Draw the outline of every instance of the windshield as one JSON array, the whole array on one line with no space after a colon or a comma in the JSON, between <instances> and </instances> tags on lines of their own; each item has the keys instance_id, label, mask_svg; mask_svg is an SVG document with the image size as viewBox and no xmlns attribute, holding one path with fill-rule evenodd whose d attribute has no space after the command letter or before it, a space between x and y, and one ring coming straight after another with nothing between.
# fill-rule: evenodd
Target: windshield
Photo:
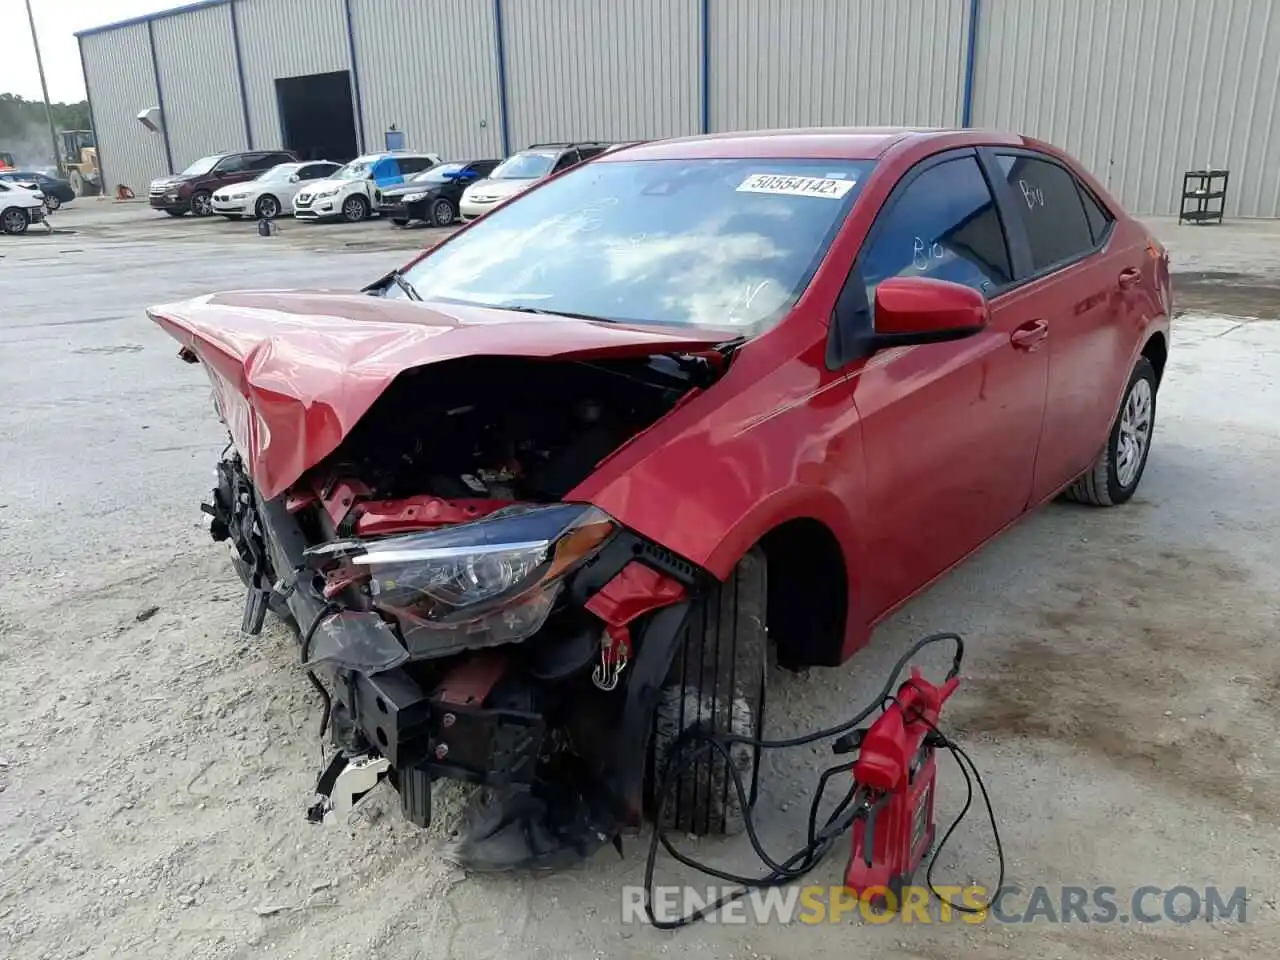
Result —
<instances>
[{"instance_id":1,"label":"windshield","mask_svg":"<svg viewBox=\"0 0 1280 960\"><path fill-rule=\"evenodd\" d=\"M490 179L536 179L549 173L556 159L557 154L553 152L525 152L513 155L497 166L489 175Z\"/></svg>"},{"instance_id":2,"label":"windshield","mask_svg":"<svg viewBox=\"0 0 1280 960\"><path fill-rule=\"evenodd\" d=\"M422 298L509 308L519 307L636 323L706 326L756 332L776 322L803 292L848 212L872 163L846 160L677 160L596 163L584 166L500 206L407 270L404 276Z\"/></svg>"},{"instance_id":3,"label":"windshield","mask_svg":"<svg viewBox=\"0 0 1280 960\"><path fill-rule=\"evenodd\" d=\"M372 169L372 161L352 161L329 176L329 179L348 180L366 179L370 174Z\"/></svg>"},{"instance_id":4,"label":"windshield","mask_svg":"<svg viewBox=\"0 0 1280 960\"><path fill-rule=\"evenodd\" d=\"M411 183L442 183L448 181L452 175L464 169L464 163L445 163L419 174L412 178Z\"/></svg>"},{"instance_id":5,"label":"windshield","mask_svg":"<svg viewBox=\"0 0 1280 960\"><path fill-rule=\"evenodd\" d=\"M300 165L296 163L283 163L275 166L266 171L255 179L259 182L285 182L298 170Z\"/></svg>"},{"instance_id":6,"label":"windshield","mask_svg":"<svg viewBox=\"0 0 1280 960\"><path fill-rule=\"evenodd\" d=\"M210 172L221 157L216 155L199 159L193 163L181 172L180 176L197 176L206 174Z\"/></svg>"}]
</instances>

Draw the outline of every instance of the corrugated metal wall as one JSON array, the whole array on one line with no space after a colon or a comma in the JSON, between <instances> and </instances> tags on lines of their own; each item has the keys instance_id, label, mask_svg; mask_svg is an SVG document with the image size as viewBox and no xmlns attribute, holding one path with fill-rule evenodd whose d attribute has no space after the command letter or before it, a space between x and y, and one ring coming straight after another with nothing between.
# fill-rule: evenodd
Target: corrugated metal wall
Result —
<instances>
[{"instance_id":1,"label":"corrugated metal wall","mask_svg":"<svg viewBox=\"0 0 1280 960\"><path fill-rule=\"evenodd\" d=\"M86 84L91 96L105 186L112 192L118 183L131 187L138 196L145 196L149 180L168 172L164 144L161 134L148 132L136 119L138 112L159 105L147 26L143 23L100 34L87 35L80 40L86 75Z\"/></svg>"},{"instance_id":2,"label":"corrugated metal wall","mask_svg":"<svg viewBox=\"0 0 1280 960\"><path fill-rule=\"evenodd\" d=\"M157 20L153 24L160 88L164 98L165 116L175 170L181 170L200 157L220 152L247 148L239 81L236 70L230 3L191 11Z\"/></svg>"},{"instance_id":3,"label":"corrugated metal wall","mask_svg":"<svg viewBox=\"0 0 1280 960\"><path fill-rule=\"evenodd\" d=\"M347 70L351 69L344 0L245 0L236 4L250 120L255 148L277 149L283 145L275 83L277 78Z\"/></svg>"},{"instance_id":4,"label":"corrugated metal wall","mask_svg":"<svg viewBox=\"0 0 1280 960\"><path fill-rule=\"evenodd\" d=\"M1267 0L984 0L979 32L973 121L978 125L1009 128L1056 143L1079 158L1131 211L1176 215L1184 171L1212 165L1232 171L1225 212L1229 215L1280 217L1280 4Z\"/></svg>"},{"instance_id":5,"label":"corrugated metal wall","mask_svg":"<svg viewBox=\"0 0 1280 960\"><path fill-rule=\"evenodd\" d=\"M406 134L406 144L410 149L430 150L449 157L484 158L501 156L501 113L493 3L474 0L352 0L352 15L366 142L371 149L383 143L383 133L393 123Z\"/></svg>"},{"instance_id":6,"label":"corrugated metal wall","mask_svg":"<svg viewBox=\"0 0 1280 960\"><path fill-rule=\"evenodd\" d=\"M514 151L532 142L577 139L644 139L696 133L700 128L700 0L503 0L511 147Z\"/></svg>"},{"instance_id":7,"label":"corrugated metal wall","mask_svg":"<svg viewBox=\"0 0 1280 960\"><path fill-rule=\"evenodd\" d=\"M710 129L725 130L817 125L956 125L960 122L964 58L969 2L960 0L711 0Z\"/></svg>"},{"instance_id":8,"label":"corrugated metal wall","mask_svg":"<svg viewBox=\"0 0 1280 960\"><path fill-rule=\"evenodd\" d=\"M1280 0L981 0L972 123L1016 130L1057 143L1078 156L1136 213L1176 213L1183 171L1211 164L1232 170L1227 215L1280 217ZM830 124L956 125L961 121L970 0L708 0L707 121L711 130ZM629 139L696 133L703 123L703 0L501 0L508 131L513 150L533 141L591 137ZM410 146L453 154L495 153L503 142L495 0L350 0L365 149L376 149L393 121L408 133ZM178 167L207 150L244 146L244 119L230 36L230 6L213 6L153 22L174 162ZM235 0L254 147L281 147L276 78L352 69L345 0ZM163 140L137 124L136 113L158 103L146 23L133 23L80 38L109 187L124 182L138 191L167 168Z\"/></svg>"}]
</instances>

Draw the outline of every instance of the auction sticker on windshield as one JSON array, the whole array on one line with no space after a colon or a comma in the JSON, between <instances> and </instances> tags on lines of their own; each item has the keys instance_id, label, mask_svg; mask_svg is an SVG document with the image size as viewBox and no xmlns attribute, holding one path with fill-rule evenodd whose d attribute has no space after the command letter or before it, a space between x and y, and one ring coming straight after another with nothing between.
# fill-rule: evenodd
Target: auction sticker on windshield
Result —
<instances>
[{"instance_id":1,"label":"auction sticker on windshield","mask_svg":"<svg viewBox=\"0 0 1280 960\"><path fill-rule=\"evenodd\" d=\"M745 192L800 196L809 196L840 200L855 186L855 180L760 173L749 176L735 189L739 192Z\"/></svg>"}]
</instances>

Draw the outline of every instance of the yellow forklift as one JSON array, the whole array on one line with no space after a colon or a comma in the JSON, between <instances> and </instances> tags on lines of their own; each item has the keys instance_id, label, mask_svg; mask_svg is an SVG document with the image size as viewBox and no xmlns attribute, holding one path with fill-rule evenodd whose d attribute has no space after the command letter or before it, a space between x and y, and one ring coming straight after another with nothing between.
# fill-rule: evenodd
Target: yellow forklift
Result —
<instances>
[{"instance_id":1,"label":"yellow forklift","mask_svg":"<svg viewBox=\"0 0 1280 960\"><path fill-rule=\"evenodd\" d=\"M59 132L60 163L66 176L77 197L99 195L103 190L100 170L98 166L96 142L92 130L64 130Z\"/></svg>"}]
</instances>

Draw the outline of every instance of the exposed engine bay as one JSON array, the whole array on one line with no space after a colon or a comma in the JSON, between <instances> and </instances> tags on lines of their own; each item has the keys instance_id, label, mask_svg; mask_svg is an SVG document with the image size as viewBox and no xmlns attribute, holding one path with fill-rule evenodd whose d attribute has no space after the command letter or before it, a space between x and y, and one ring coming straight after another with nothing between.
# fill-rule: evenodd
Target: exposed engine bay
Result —
<instances>
[{"instance_id":1,"label":"exposed engine bay","mask_svg":"<svg viewBox=\"0 0 1280 960\"><path fill-rule=\"evenodd\" d=\"M640 359L589 362L537 361L508 358L465 358L402 374L375 404L337 450L312 475L361 481L378 500L428 494L446 498L478 498L540 502L558 501L608 455L670 410L691 388L709 383L714 371L703 358L658 356Z\"/></svg>"}]
</instances>

